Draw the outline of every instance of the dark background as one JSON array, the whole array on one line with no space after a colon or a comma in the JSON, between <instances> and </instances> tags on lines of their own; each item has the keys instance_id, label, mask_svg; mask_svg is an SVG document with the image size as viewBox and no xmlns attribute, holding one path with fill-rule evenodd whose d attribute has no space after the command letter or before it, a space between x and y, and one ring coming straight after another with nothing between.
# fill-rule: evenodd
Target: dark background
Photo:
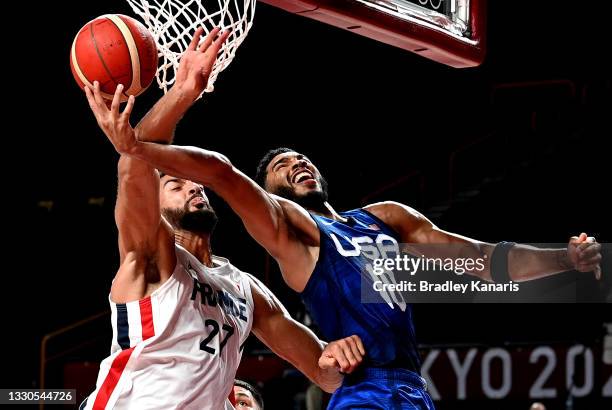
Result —
<instances>
[{"instance_id":1,"label":"dark background","mask_svg":"<svg viewBox=\"0 0 612 410\"><path fill-rule=\"evenodd\" d=\"M488 241L561 242L583 231L603 242L610 242L609 156L611 71L609 60L610 38L599 12L582 4L558 2L494 2L490 5L487 61L479 68L453 69L369 39L259 4L254 27L232 64L217 80L215 92L196 104L178 127L176 142L220 151L251 176L259 158L269 147L290 146L309 155L329 181L331 202L338 211L381 199L399 200L417 208L446 230ZM73 36L85 22L104 13L132 13L122 1L102 1L70 6L52 2L42 3L27 12L30 18L18 41L8 46L11 75L5 78L13 107L5 119L4 178L8 242L3 304L7 346L3 387L26 388L38 384L39 348L42 335L108 308L107 294L117 266L116 233L112 216L116 177L116 154L97 126L70 72L68 55ZM602 323L612 320L610 304L533 304L447 305L421 304L414 307L417 333L422 344L472 343L499 345L508 342L545 342L554 341L598 343L603 335ZM301 315L300 302L284 284L266 257L223 203L212 197L221 219L213 241L214 251L265 280L294 313ZM97 333L103 348L88 346L73 355L99 361L107 352L111 329L105 321ZM578 277L597 303L610 297L610 273L598 284L587 273ZM161 94L153 88L137 101L134 124ZM46 385L61 387L61 372L56 371ZM578 275L569 272L557 278L560 287Z\"/></svg>"}]
</instances>

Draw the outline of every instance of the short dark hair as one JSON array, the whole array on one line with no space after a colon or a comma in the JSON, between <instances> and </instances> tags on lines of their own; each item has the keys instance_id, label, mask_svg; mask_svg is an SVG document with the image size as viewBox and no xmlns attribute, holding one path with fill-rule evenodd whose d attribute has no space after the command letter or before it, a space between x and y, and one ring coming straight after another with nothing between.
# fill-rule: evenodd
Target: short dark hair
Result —
<instances>
[{"instance_id":1,"label":"short dark hair","mask_svg":"<svg viewBox=\"0 0 612 410\"><path fill-rule=\"evenodd\" d=\"M280 154L290 152L295 152L295 150L289 148L283 147L278 148L267 151L259 162L256 171L255 180L261 187L265 189L265 183L267 175L267 167L274 157Z\"/></svg>"},{"instance_id":2,"label":"short dark hair","mask_svg":"<svg viewBox=\"0 0 612 410\"><path fill-rule=\"evenodd\" d=\"M264 405L263 398L261 394L258 389L257 389L252 385L244 381L237 379L235 379L234 384L234 386L242 387L250 392L260 408L262 410L264 409Z\"/></svg>"}]
</instances>

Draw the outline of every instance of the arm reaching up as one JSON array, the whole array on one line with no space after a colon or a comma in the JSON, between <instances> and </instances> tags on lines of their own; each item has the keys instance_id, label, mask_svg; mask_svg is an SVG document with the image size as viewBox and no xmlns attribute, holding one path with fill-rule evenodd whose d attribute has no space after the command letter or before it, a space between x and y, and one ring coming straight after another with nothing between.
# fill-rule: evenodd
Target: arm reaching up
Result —
<instances>
[{"instance_id":1,"label":"arm reaching up","mask_svg":"<svg viewBox=\"0 0 612 410\"><path fill-rule=\"evenodd\" d=\"M203 33L203 28L199 28L195 33L189 46L181 58L174 85L154 106L143 118L135 129L138 140L151 141L168 144L172 142L177 124L205 89L218 53L230 32L226 31L221 33L219 28L213 29L206 37L200 46L197 46Z\"/></svg>"},{"instance_id":2,"label":"arm reaching up","mask_svg":"<svg viewBox=\"0 0 612 410\"><path fill-rule=\"evenodd\" d=\"M162 221L159 205L159 173L147 163L127 156L121 156L118 166L118 191L115 209L115 218L119 233L120 267L111 288L111 299L117 303L122 303L143 298L156 287L161 285L172 273L175 264L174 239L169 227ZM100 95L99 83L95 81L93 93L87 86L85 92L91 109L100 127L111 141L117 140L119 135L126 135L130 138L134 138L134 131L129 122L131 112L134 105L134 96L130 97L123 112L119 112L120 96L124 86L119 85L109 109Z\"/></svg>"}]
</instances>

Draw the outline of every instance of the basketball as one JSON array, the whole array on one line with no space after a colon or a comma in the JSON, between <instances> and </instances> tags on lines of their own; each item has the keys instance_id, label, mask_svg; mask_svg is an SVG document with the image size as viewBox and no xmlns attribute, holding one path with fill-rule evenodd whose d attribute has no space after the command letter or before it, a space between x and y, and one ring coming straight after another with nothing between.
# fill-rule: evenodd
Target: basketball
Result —
<instances>
[{"instance_id":1,"label":"basketball","mask_svg":"<svg viewBox=\"0 0 612 410\"><path fill-rule=\"evenodd\" d=\"M158 56L156 43L154 38L144 25L132 18L124 15L114 14L101 16L89 22L80 29L73 42L70 55L70 65L74 78L81 89L86 85L93 87L94 80L99 82L102 96L106 99L111 100L118 84L124 84L122 101L126 101L129 95L137 96L146 90L151 83L156 73Z\"/></svg>"}]
</instances>

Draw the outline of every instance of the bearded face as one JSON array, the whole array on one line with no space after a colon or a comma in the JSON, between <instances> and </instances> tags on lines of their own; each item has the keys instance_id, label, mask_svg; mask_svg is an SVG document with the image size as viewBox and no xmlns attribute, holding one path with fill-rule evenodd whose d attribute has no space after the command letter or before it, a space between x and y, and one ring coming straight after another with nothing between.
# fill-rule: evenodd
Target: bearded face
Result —
<instances>
[{"instance_id":1,"label":"bearded face","mask_svg":"<svg viewBox=\"0 0 612 410\"><path fill-rule=\"evenodd\" d=\"M162 214L174 229L187 231L199 234L211 234L215 228L218 218L210 204L202 186L191 181L170 176L164 175L160 181L160 203Z\"/></svg>"}]
</instances>

